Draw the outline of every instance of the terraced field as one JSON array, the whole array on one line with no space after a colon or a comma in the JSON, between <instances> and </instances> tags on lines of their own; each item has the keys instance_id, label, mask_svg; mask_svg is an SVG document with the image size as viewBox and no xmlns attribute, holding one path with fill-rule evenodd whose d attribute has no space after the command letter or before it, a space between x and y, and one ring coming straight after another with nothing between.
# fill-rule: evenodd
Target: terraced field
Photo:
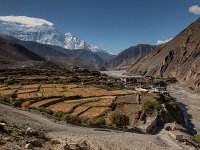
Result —
<instances>
[{"instance_id":1,"label":"terraced field","mask_svg":"<svg viewBox=\"0 0 200 150\"><path fill-rule=\"evenodd\" d=\"M86 111L92 107L89 106L80 106L76 108L73 112L72 114L71 112L71 115L76 116L78 116L82 113Z\"/></svg>"},{"instance_id":2,"label":"terraced field","mask_svg":"<svg viewBox=\"0 0 200 150\"><path fill-rule=\"evenodd\" d=\"M65 101L65 103L72 104L70 103L79 104L77 103L82 104L89 102L97 101L99 98L100 97L95 97L91 98L86 98L82 99L70 100Z\"/></svg>"},{"instance_id":3,"label":"terraced field","mask_svg":"<svg viewBox=\"0 0 200 150\"><path fill-rule=\"evenodd\" d=\"M23 102L30 101L30 107L35 108L39 107L43 107L50 110L54 112L61 112L80 117L87 118L91 119L101 117L103 116L104 118L108 117L107 113L111 111L117 111L128 114L130 116L134 117L133 113L137 113L139 110L138 104L135 102L136 96L135 91L131 90L107 90L99 88L92 86L84 86L72 84L71 85L55 84L32 84L30 85L12 85L8 86L4 85L0 85L0 95L7 96L11 96L15 94L17 99ZM149 94L141 97L145 99L149 98ZM130 119L133 120L135 119Z\"/></svg>"},{"instance_id":4,"label":"terraced field","mask_svg":"<svg viewBox=\"0 0 200 150\"><path fill-rule=\"evenodd\" d=\"M55 88L40 88L40 91L43 97L47 98L52 97L60 97L64 95Z\"/></svg>"},{"instance_id":5,"label":"terraced field","mask_svg":"<svg viewBox=\"0 0 200 150\"><path fill-rule=\"evenodd\" d=\"M35 93L29 93L17 94L17 98L24 100L29 99L35 99L40 97L37 93L33 92Z\"/></svg>"},{"instance_id":6,"label":"terraced field","mask_svg":"<svg viewBox=\"0 0 200 150\"><path fill-rule=\"evenodd\" d=\"M13 89L11 90L4 90L0 91L0 95L6 96L10 96L14 94L16 91L17 90Z\"/></svg>"},{"instance_id":7,"label":"terraced field","mask_svg":"<svg viewBox=\"0 0 200 150\"><path fill-rule=\"evenodd\" d=\"M104 107L111 107L114 102L114 99L117 97L112 96L108 96L106 97L101 97L97 100L99 101L89 102L83 105L95 107L101 107L99 106Z\"/></svg>"},{"instance_id":8,"label":"terraced field","mask_svg":"<svg viewBox=\"0 0 200 150\"><path fill-rule=\"evenodd\" d=\"M39 89L20 89L19 91L18 89L16 93L18 94L29 93L35 92Z\"/></svg>"},{"instance_id":9,"label":"terraced field","mask_svg":"<svg viewBox=\"0 0 200 150\"><path fill-rule=\"evenodd\" d=\"M48 107L46 108L56 112L61 112L68 113L72 111L73 111L74 107L78 104L67 104L63 102L59 102L61 103L57 103L53 105L51 105Z\"/></svg>"},{"instance_id":10,"label":"terraced field","mask_svg":"<svg viewBox=\"0 0 200 150\"><path fill-rule=\"evenodd\" d=\"M86 118L92 118L99 117L107 113L107 111L111 108L107 107L92 107L92 108L88 110L79 116Z\"/></svg>"},{"instance_id":11,"label":"terraced field","mask_svg":"<svg viewBox=\"0 0 200 150\"><path fill-rule=\"evenodd\" d=\"M31 85L24 85L23 84L22 89L39 89L40 85L41 84L33 84Z\"/></svg>"},{"instance_id":12,"label":"terraced field","mask_svg":"<svg viewBox=\"0 0 200 150\"><path fill-rule=\"evenodd\" d=\"M56 103L62 100L59 98L55 98L53 99L48 99L44 100L34 103L31 105L29 106L32 107L43 107L49 104Z\"/></svg>"}]
</instances>

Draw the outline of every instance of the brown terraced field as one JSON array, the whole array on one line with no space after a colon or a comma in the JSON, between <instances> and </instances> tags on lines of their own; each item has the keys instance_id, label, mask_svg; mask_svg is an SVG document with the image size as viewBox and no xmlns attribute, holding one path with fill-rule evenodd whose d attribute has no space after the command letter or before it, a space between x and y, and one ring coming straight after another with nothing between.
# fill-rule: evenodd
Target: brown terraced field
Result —
<instances>
[{"instance_id":1,"label":"brown terraced field","mask_svg":"<svg viewBox=\"0 0 200 150\"><path fill-rule=\"evenodd\" d=\"M109 107L93 107L91 108L79 116L87 118L93 118L101 116L105 114L106 114L109 109Z\"/></svg>"},{"instance_id":2,"label":"brown terraced field","mask_svg":"<svg viewBox=\"0 0 200 150\"><path fill-rule=\"evenodd\" d=\"M76 105L77 104L67 104L63 102L59 102L61 103L58 103L51 105L48 107L46 108L56 112L65 112L63 113L71 112Z\"/></svg>"},{"instance_id":3,"label":"brown terraced field","mask_svg":"<svg viewBox=\"0 0 200 150\"><path fill-rule=\"evenodd\" d=\"M55 103L61 100L60 98L55 98L51 99L48 99L42 100L38 102L34 103L31 105L29 106L32 107L43 107L44 105L48 105L50 103L54 102Z\"/></svg>"},{"instance_id":4,"label":"brown terraced field","mask_svg":"<svg viewBox=\"0 0 200 150\"><path fill-rule=\"evenodd\" d=\"M78 116L82 113L86 111L90 108L92 107L89 106L80 106L75 109L74 110L72 114L74 116Z\"/></svg>"},{"instance_id":5,"label":"brown terraced field","mask_svg":"<svg viewBox=\"0 0 200 150\"><path fill-rule=\"evenodd\" d=\"M95 87L96 86L85 86L73 84L63 85L65 84L32 84L28 85L9 85L11 86L4 85L0 85L0 95L5 96L15 96L18 101L26 102L24 101L30 101L30 108L36 107L43 107L50 110L54 112L61 112L69 114L73 116L79 116L85 118L91 118L89 119L101 117L107 118L110 111L117 111L126 114L133 118L129 119L134 122L134 119L137 115L141 108L140 107L136 100L136 95L134 90L107 90ZM155 95L151 94L141 95L141 99L145 101L149 99L154 99Z\"/></svg>"}]
</instances>

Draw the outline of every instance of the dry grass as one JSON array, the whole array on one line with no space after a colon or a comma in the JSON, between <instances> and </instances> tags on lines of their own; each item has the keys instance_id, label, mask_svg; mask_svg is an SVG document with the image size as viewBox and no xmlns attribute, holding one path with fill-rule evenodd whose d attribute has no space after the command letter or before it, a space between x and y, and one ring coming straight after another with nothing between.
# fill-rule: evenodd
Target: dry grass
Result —
<instances>
[{"instance_id":1,"label":"dry grass","mask_svg":"<svg viewBox=\"0 0 200 150\"><path fill-rule=\"evenodd\" d=\"M41 88L60 88L67 87L65 85L61 84L43 84L42 83Z\"/></svg>"},{"instance_id":2,"label":"dry grass","mask_svg":"<svg viewBox=\"0 0 200 150\"><path fill-rule=\"evenodd\" d=\"M75 100L68 100L64 102L68 104L73 104L84 103L88 102L95 101L99 98L97 97L93 97L95 98L88 98Z\"/></svg>"},{"instance_id":3,"label":"dry grass","mask_svg":"<svg viewBox=\"0 0 200 150\"><path fill-rule=\"evenodd\" d=\"M111 108L107 107L94 107L88 110L79 116L87 118L93 118L101 116L105 114L106 112L107 114L107 111Z\"/></svg>"},{"instance_id":4,"label":"dry grass","mask_svg":"<svg viewBox=\"0 0 200 150\"><path fill-rule=\"evenodd\" d=\"M0 90L0 95L6 96L10 96L16 92L16 90L2 90L1 92Z\"/></svg>"},{"instance_id":5,"label":"dry grass","mask_svg":"<svg viewBox=\"0 0 200 150\"><path fill-rule=\"evenodd\" d=\"M68 92L62 92L62 95L66 97L78 96L76 94L70 91L66 91Z\"/></svg>"},{"instance_id":6,"label":"dry grass","mask_svg":"<svg viewBox=\"0 0 200 150\"><path fill-rule=\"evenodd\" d=\"M43 97L48 97L46 98L50 97L59 96L57 97L61 96L60 97L64 95L60 92L55 89L57 88L40 88L40 92L41 92Z\"/></svg>"},{"instance_id":7,"label":"dry grass","mask_svg":"<svg viewBox=\"0 0 200 150\"><path fill-rule=\"evenodd\" d=\"M53 105L51 105L48 107L46 108L56 112L60 112L59 111L67 113L72 111L73 109L76 105L77 104L67 104L63 102L58 103Z\"/></svg>"},{"instance_id":8,"label":"dry grass","mask_svg":"<svg viewBox=\"0 0 200 150\"><path fill-rule=\"evenodd\" d=\"M134 93L134 91L130 90L119 90L109 91L102 89L101 89L94 87L77 87L73 86L69 88L69 91L75 94L76 95L80 95L84 97L89 97L106 96L121 95Z\"/></svg>"},{"instance_id":9,"label":"dry grass","mask_svg":"<svg viewBox=\"0 0 200 150\"><path fill-rule=\"evenodd\" d=\"M6 87L6 85L0 85L0 88Z\"/></svg>"},{"instance_id":10,"label":"dry grass","mask_svg":"<svg viewBox=\"0 0 200 150\"><path fill-rule=\"evenodd\" d=\"M23 84L22 89L38 89L40 86L40 84L33 84L31 85L24 85Z\"/></svg>"},{"instance_id":11,"label":"dry grass","mask_svg":"<svg viewBox=\"0 0 200 150\"><path fill-rule=\"evenodd\" d=\"M19 89L21 90L17 90L17 94L28 93L36 92L38 89Z\"/></svg>"},{"instance_id":12,"label":"dry grass","mask_svg":"<svg viewBox=\"0 0 200 150\"><path fill-rule=\"evenodd\" d=\"M38 98L39 97L37 93L24 93L22 94L17 94L17 97L24 100L27 99L31 99Z\"/></svg>"},{"instance_id":13,"label":"dry grass","mask_svg":"<svg viewBox=\"0 0 200 150\"><path fill-rule=\"evenodd\" d=\"M66 90L61 87L56 87L56 90L60 92L65 92Z\"/></svg>"},{"instance_id":14,"label":"dry grass","mask_svg":"<svg viewBox=\"0 0 200 150\"><path fill-rule=\"evenodd\" d=\"M90 106L80 106L76 108L71 115L76 116L77 116L84 112L90 108Z\"/></svg>"},{"instance_id":15,"label":"dry grass","mask_svg":"<svg viewBox=\"0 0 200 150\"><path fill-rule=\"evenodd\" d=\"M103 97L99 98L99 100L95 102L91 102L84 104L87 106L93 106L93 107L97 106L100 107L98 106L104 107L108 107L112 106L113 102L114 102L115 96L106 96L108 97Z\"/></svg>"},{"instance_id":16,"label":"dry grass","mask_svg":"<svg viewBox=\"0 0 200 150\"><path fill-rule=\"evenodd\" d=\"M59 98L55 98L53 99L48 99L44 100L34 103L31 105L29 106L32 107L44 107L42 106L52 102L58 101L61 99Z\"/></svg>"},{"instance_id":17,"label":"dry grass","mask_svg":"<svg viewBox=\"0 0 200 150\"><path fill-rule=\"evenodd\" d=\"M9 85L8 88L14 89L18 89L21 88L21 85Z\"/></svg>"}]
</instances>

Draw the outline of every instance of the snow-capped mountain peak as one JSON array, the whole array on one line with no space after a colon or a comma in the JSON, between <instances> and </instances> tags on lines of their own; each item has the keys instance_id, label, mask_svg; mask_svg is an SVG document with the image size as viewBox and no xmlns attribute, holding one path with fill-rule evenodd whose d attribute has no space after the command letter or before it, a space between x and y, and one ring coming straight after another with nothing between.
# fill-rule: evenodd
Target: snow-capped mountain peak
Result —
<instances>
[{"instance_id":1,"label":"snow-capped mountain peak","mask_svg":"<svg viewBox=\"0 0 200 150\"><path fill-rule=\"evenodd\" d=\"M12 36L20 40L27 41L34 41L39 43L53 45L62 47L68 49L87 49L92 51L93 52L102 52L107 53L97 46L93 46L78 38L77 38L70 33L69 32L64 34L60 32L53 27L54 24L46 20L42 19L23 16L0 16L0 33L7 34L7 35Z\"/></svg>"}]
</instances>

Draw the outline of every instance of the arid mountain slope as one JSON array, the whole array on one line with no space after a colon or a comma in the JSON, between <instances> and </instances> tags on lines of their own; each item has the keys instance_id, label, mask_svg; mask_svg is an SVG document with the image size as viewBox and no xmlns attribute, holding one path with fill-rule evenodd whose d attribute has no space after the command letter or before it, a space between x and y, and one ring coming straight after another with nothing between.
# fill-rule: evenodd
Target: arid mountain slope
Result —
<instances>
[{"instance_id":1,"label":"arid mountain slope","mask_svg":"<svg viewBox=\"0 0 200 150\"><path fill-rule=\"evenodd\" d=\"M27 49L31 52L37 55L47 59L47 60L51 61L59 66L64 68L68 68L70 66L74 66L83 67L92 70L100 70L102 66L103 67L105 62L104 61L100 56L90 51L85 49L71 50L65 49L61 47L49 45L47 45L35 42L26 41L22 41L10 36L6 35L1 35L0 33L0 38L4 39L4 41L9 41L18 45L21 45L21 47L25 47ZM14 51L8 51L10 52L9 55L8 56L12 53L14 53ZM12 58L9 59L12 60Z\"/></svg>"},{"instance_id":2,"label":"arid mountain slope","mask_svg":"<svg viewBox=\"0 0 200 150\"><path fill-rule=\"evenodd\" d=\"M26 48L13 41L7 40L0 38L0 69L8 69L17 68L28 67L41 66L51 65L55 66L55 65L51 63L46 61L45 58L42 57L38 55Z\"/></svg>"},{"instance_id":3,"label":"arid mountain slope","mask_svg":"<svg viewBox=\"0 0 200 150\"><path fill-rule=\"evenodd\" d=\"M128 70L129 74L151 75L155 76L168 77L175 77L180 81L178 82L187 83L187 85L192 86L199 87L200 85L200 18L199 18L174 38L174 39L167 43L160 45L156 46L154 50L149 54L144 57L138 61Z\"/></svg>"},{"instance_id":4,"label":"arid mountain slope","mask_svg":"<svg viewBox=\"0 0 200 150\"><path fill-rule=\"evenodd\" d=\"M30 51L24 47L20 45L19 45L16 43L0 38L0 53L1 53L0 57L1 59L17 61L25 61L29 60L30 61L41 61L45 60L41 57Z\"/></svg>"},{"instance_id":5,"label":"arid mountain slope","mask_svg":"<svg viewBox=\"0 0 200 150\"><path fill-rule=\"evenodd\" d=\"M136 46L132 46L127 49L126 49L121 52L115 57L112 59L107 63L107 67L113 69L126 69L132 64L140 58L146 54L152 51L152 50L154 46L145 44L140 44Z\"/></svg>"}]
</instances>

